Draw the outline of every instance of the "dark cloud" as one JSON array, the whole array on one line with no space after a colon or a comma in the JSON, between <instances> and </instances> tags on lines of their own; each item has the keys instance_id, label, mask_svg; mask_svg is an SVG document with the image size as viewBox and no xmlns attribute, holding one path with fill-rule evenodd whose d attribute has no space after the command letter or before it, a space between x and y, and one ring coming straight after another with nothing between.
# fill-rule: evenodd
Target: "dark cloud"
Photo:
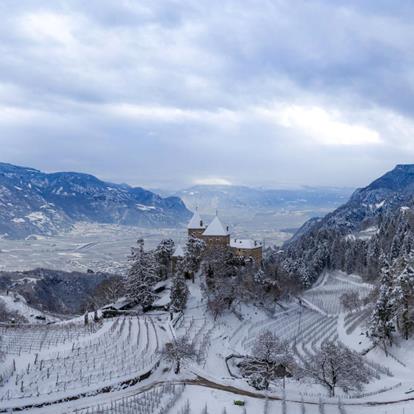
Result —
<instances>
[{"instance_id":1,"label":"dark cloud","mask_svg":"<svg viewBox=\"0 0 414 414\"><path fill-rule=\"evenodd\" d=\"M236 183L272 185L283 184L362 185L399 162L410 162L414 153L414 48L413 6L411 1L261 0L158 1L58 0L53 2L4 0L0 4L2 23L0 30L0 142L3 160L49 170L81 170L97 174L106 179L139 185L180 187L195 182L222 180Z\"/></svg>"}]
</instances>

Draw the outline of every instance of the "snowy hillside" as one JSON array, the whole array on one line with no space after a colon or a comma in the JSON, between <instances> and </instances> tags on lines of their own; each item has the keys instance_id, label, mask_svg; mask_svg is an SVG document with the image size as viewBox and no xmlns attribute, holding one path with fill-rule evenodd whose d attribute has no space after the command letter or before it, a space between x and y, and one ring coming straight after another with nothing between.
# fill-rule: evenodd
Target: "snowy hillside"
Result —
<instances>
[{"instance_id":1,"label":"snowy hillside","mask_svg":"<svg viewBox=\"0 0 414 414\"><path fill-rule=\"evenodd\" d=\"M349 273L355 272L371 280L378 277L382 264L380 258L386 259L390 263L410 252L414 244L414 165L397 165L394 169L364 188L356 190L348 202L320 220L311 220L302 227L291 240L285 243L283 253L276 258L280 265L295 278L301 280L305 286L310 286L326 268L343 270Z\"/></svg>"},{"instance_id":2,"label":"snowy hillside","mask_svg":"<svg viewBox=\"0 0 414 414\"><path fill-rule=\"evenodd\" d=\"M328 340L344 343L359 352L367 347L368 342L364 335L364 308L347 314L338 303L338 295L356 287L367 292L372 288L355 276L349 278L340 273L326 274L320 284L303 296L302 303L284 303L285 309L276 308L271 315L252 305L241 305L237 313L230 313L216 320L207 312L199 277L194 284L189 281L190 295L186 311L171 321L168 313L161 311L120 317L93 322L93 314L89 315L91 322L84 326L82 318L47 326L17 327L2 328L2 348L6 355L0 391L0 409L20 409L27 406L32 413L131 413L140 412L144 414L226 412L232 414L244 412L250 414L279 412L284 413L373 414L378 412L378 405L391 414L408 413L413 404L410 393L414 388L411 343L401 344L388 359L382 351L370 351L363 358L374 378L362 392L340 392L334 397L330 397L324 388L308 379L299 380L286 378L285 390L281 381L272 382L268 391L258 391L249 385L240 377L235 359L250 352L251 346L261 331L270 330L289 342L298 361L316 354L323 343ZM166 342L183 335L194 345L197 357L185 363L179 375L174 375L160 353ZM235 400L244 403L244 409L235 405Z\"/></svg>"}]
</instances>

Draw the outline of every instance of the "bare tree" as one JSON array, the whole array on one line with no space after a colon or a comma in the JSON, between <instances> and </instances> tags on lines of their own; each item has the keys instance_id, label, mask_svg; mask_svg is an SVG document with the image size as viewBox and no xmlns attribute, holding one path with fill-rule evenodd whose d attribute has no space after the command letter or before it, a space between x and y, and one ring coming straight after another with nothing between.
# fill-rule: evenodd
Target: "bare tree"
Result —
<instances>
[{"instance_id":1,"label":"bare tree","mask_svg":"<svg viewBox=\"0 0 414 414\"><path fill-rule=\"evenodd\" d=\"M116 301L125 294L125 285L124 281L121 277L113 276L107 279L106 279L99 284L95 290L93 297L93 303L98 306L102 306Z\"/></svg>"},{"instance_id":2,"label":"bare tree","mask_svg":"<svg viewBox=\"0 0 414 414\"><path fill-rule=\"evenodd\" d=\"M225 296L223 295L218 291L218 292L208 294L207 302L207 306L209 311L212 315L215 321L216 321L218 317L222 315L227 307L228 307Z\"/></svg>"},{"instance_id":3,"label":"bare tree","mask_svg":"<svg viewBox=\"0 0 414 414\"><path fill-rule=\"evenodd\" d=\"M356 310L360 308L362 304L362 302L359 296L359 292L355 290L351 290L353 291L346 292L341 295L340 299L341 303L345 309L345 310L349 312L350 311Z\"/></svg>"},{"instance_id":4,"label":"bare tree","mask_svg":"<svg viewBox=\"0 0 414 414\"><path fill-rule=\"evenodd\" d=\"M364 363L362 356L341 344L337 344L333 342L329 341L324 343L318 353L307 360L304 367L305 373L314 379L329 390L331 396L335 396L335 388L341 387L347 392L354 389L361 390L364 384L370 383L371 374Z\"/></svg>"},{"instance_id":5,"label":"bare tree","mask_svg":"<svg viewBox=\"0 0 414 414\"><path fill-rule=\"evenodd\" d=\"M174 338L173 342L166 343L166 344L162 352L163 357L168 361L175 364L175 372L177 375L180 371L182 361L187 360L193 360L196 356L196 351L193 344L185 337Z\"/></svg>"},{"instance_id":6,"label":"bare tree","mask_svg":"<svg viewBox=\"0 0 414 414\"><path fill-rule=\"evenodd\" d=\"M249 378L249 383L257 389L268 389L270 381L279 378L283 378L292 374L296 367L295 361L290 349L288 342L280 340L275 334L268 330L266 330L259 335L253 345L250 356L243 360L240 366L241 371L244 376Z\"/></svg>"}]
</instances>

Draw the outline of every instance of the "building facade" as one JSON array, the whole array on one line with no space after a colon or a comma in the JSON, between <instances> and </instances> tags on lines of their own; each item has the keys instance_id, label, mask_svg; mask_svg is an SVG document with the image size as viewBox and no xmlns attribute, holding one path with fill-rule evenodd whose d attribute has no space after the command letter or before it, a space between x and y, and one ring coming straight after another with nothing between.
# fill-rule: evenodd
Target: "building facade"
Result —
<instances>
[{"instance_id":1,"label":"building facade","mask_svg":"<svg viewBox=\"0 0 414 414\"><path fill-rule=\"evenodd\" d=\"M207 250L221 250L230 249L236 256L243 257L247 259L252 258L256 264L260 265L262 258L263 243L259 241L248 239L243 239L231 238L231 237L228 225L224 227L217 214L208 226L205 226L200 214L196 211L193 216L188 225L188 237L194 237L202 240L205 242Z\"/></svg>"}]
</instances>

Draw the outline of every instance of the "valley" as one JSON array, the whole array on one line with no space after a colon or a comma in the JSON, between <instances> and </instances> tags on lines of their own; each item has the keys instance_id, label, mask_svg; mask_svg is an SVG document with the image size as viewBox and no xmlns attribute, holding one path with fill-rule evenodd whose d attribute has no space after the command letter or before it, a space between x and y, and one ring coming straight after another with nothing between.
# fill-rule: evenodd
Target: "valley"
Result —
<instances>
[{"instance_id":1,"label":"valley","mask_svg":"<svg viewBox=\"0 0 414 414\"><path fill-rule=\"evenodd\" d=\"M153 248L161 239L172 238L178 244L183 243L186 237L186 228L142 228L134 226L124 226L113 224L101 224L80 222L75 224L72 230L53 236L38 236L29 238L25 240L12 240L0 238L0 271L18 271L42 268L86 272L89 268L95 272L124 273L128 267L127 258L131 247L140 236L145 239L147 248ZM266 246L280 245L292 235L285 231L269 228L262 230L255 228L252 233L256 239L264 240ZM243 237L248 229L243 224L234 227L236 235Z\"/></svg>"}]
</instances>

